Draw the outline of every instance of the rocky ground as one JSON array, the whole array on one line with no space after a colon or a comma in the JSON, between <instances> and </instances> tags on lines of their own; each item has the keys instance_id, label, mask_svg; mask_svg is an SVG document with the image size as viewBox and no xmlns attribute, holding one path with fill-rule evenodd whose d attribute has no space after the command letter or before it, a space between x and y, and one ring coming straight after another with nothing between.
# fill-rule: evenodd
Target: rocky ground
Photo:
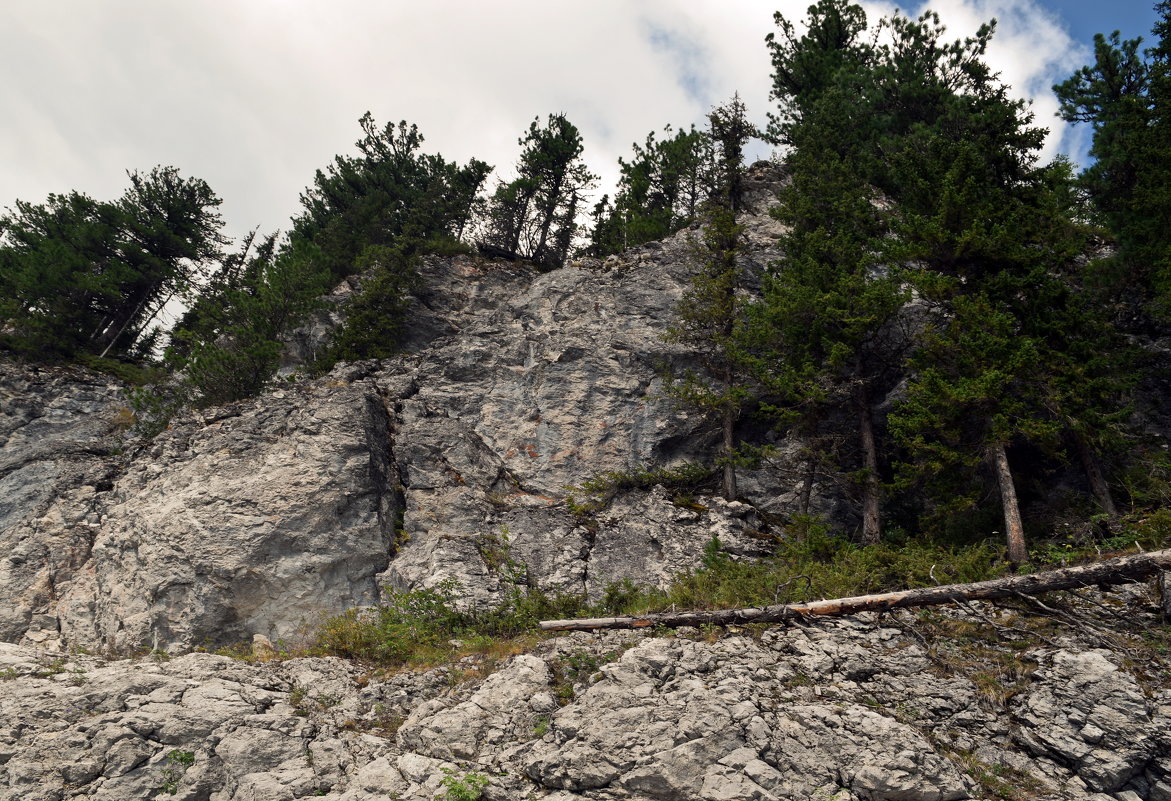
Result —
<instances>
[{"instance_id":1,"label":"rocky ground","mask_svg":"<svg viewBox=\"0 0 1171 801\"><path fill-rule=\"evenodd\" d=\"M258 801L321 797L347 801L464 799L483 784L484 799L627 799L931 801L971 798L1085 799L1122 801L1171 799L1171 692L1154 680L1153 662L1134 663L1136 639L1053 633L1052 621L992 608L973 613L951 609L727 632L569 634L497 663L475 654L444 666L385 674L336 658L302 658L252 663L205 653L111 661L80 655L53 657L25 646L0 645L0 800L37 801L156 798ZM1155 600L1141 590L1098 599L1146 625L1157 625Z\"/></svg>"}]
</instances>

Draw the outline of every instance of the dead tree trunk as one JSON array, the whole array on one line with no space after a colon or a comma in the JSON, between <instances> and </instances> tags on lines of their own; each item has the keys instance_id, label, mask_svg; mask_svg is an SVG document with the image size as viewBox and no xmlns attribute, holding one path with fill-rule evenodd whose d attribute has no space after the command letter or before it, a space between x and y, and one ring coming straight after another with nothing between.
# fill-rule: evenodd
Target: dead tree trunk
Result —
<instances>
[{"instance_id":1,"label":"dead tree trunk","mask_svg":"<svg viewBox=\"0 0 1171 801\"><path fill-rule=\"evenodd\" d=\"M996 443L990 450L998 482L1001 497L1006 530L1006 535L1009 561L1014 565L1024 564L1028 559L1018 501L1009 464L1003 443Z\"/></svg>"},{"instance_id":2,"label":"dead tree trunk","mask_svg":"<svg viewBox=\"0 0 1171 801\"><path fill-rule=\"evenodd\" d=\"M950 585L854 597L744 609L651 614L645 616L541 621L541 630L635 629L658 626L669 627L758 623L778 623L817 615L836 616L972 600L992 600L1093 586L1105 586L1143 581L1171 568L1171 549L1113 559L1091 564L1026 575L1018 575L982 582Z\"/></svg>"}]
</instances>

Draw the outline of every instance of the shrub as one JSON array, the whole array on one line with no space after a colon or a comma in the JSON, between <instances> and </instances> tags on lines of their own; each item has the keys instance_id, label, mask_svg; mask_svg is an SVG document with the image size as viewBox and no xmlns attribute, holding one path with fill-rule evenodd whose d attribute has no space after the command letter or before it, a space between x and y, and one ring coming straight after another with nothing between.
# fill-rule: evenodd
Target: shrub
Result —
<instances>
[{"instance_id":1,"label":"shrub","mask_svg":"<svg viewBox=\"0 0 1171 801\"><path fill-rule=\"evenodd\" d=\"M706 482L714 476L714 469L698 463L686 463L677 467L641 467L628 471L611 471L598 473L584 481L580 485L567 487L568 493L566 499L570 511L579 515L589 515L608 507L618 491L625 489L640 489L660 485L669 489L684 490L692 489Z\"/></svg>"},{"instance_id":2,"label":"shrub","mask_svg":"<svg viewBox=\"0 0 1171 801\"><path fill-rule=\"evenodd\" d=\"M444 776L440 783L444 789L443 795L437 796L437 801L480 801L489 782L488 776L473 772L461 776L446 768L442 768Z\"/></svg>"}]
</instances>

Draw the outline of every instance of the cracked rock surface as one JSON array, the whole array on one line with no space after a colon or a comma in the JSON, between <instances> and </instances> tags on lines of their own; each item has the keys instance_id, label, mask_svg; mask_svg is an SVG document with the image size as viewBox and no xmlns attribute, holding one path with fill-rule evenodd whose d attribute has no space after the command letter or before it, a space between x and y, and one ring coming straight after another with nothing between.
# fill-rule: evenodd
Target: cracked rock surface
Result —
<instances>
[{"instance_id":1,"label":"cracked rock surface","mask_svg":"<svg viewBox=\"0 0 1171 801\"><path fill-rule=\"evenodd\" d=\"M487 782L485 799L640 801L645 799L726 800L948 801L1000 797L993 776L1038 799L1165 799L1171 796L1171 694L1145 692L1114 652L1066 639L1059 648L1035 648L1019 658L1036 665L1012 699L994 699L968 674L944 671L911 632L916 618L905 612L885 621L872 616L713 638L692 630L668 638L628 632L562 635L495 666L474 655L453 666L375 675L337 658L303 658L254 664L201 652L164 660L106 661L85 655L53 659L28 646L0 645L0 799L43 801L166 797L220 801L264 801L316 797L347 801L436 798L445 792L444 779Z\"/></svg>"}]
</instances>

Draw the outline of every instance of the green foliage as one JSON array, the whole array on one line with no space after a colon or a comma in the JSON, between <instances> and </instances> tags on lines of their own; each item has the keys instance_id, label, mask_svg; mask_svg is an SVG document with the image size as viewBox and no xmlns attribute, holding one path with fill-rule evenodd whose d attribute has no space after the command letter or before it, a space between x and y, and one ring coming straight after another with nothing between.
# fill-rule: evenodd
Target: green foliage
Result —
<instances>
[{"instance_id":1,"label":"green foliage","mask_svg":"<svg viewBox=\"0 0 1171 801\"><path fill-rule=\"evenodd\" d=\"M716 188L713 142L709 134L694 127L672 133L672 128L668 124L660 141L654 132L649 133L644 146L633 143L633 157L629 162L619 158L620 176L618 190L613 205L607 195L594 207L590 246L585 251L591 256L602 257L651 241L662 239L692 222Z\"/></svg>"},{"instance_id":2,"label":"green foliage","mask_svg":"<svg viewBox=\"0 0 1171 801\"><path fill-rule=\"evenodd\" d=\"M387 357L396 351L397 340L405 324L405 314L411 291L421 283L416 269L419 258L412 243L400 240L394 247L370 246L363 250L355 263L355 269L362 273L361 292L345 307L345 323L335 334L324 360L325 366L337 361Z\"/></svg>"},{"instance_id":3,"label":"green foliage","mask_svg":"<svg viewBox=\"0 0 1171 801\"><path fill-rule=\"evenodd\" d=\"M790 228L782 243L787 257L766 276L763 298L741 330L747 363L764 394L763 409L813 442L838 436L834 414L849 403L861 409L865 431L869 394L888 391L899 377L910 376L887 423L895 441L883 443L886 454L900 465L896 490L927 489L932 511L946 520L971 511L992 475L979 468L987 456L1007 445L1028 446L1055 460L1065 460L1067 449L1104 455L1126 450L1127 389L1135 383L1130 349L1111 327L1104 305L1083 291L1086 281L1070 266L1085 247L1085 232L1071 221L1077 212L1068 164L1036 165L1044 134L983 61L995 24L984 25L973 38L948 42L938 16L929 12L913 20L897 13L879 24L879 34L865 39L866 18L860 7L841 0L824 0L810 8L805 35L778 14L779 36L770 37L774 68L774 96L781 104L769 132L793 147L787 160L794 179L785 190L780 215ZM919 299L915 331L901 332L893 324L912 287ZM875 454L858 473L871 499L875 474L885 466ZM881 430L861 441L866 454Z\"/></svg>"},{"instance_id":4,"label":"green foliage","mask_svg":"<svg viewBox=\"0 0 1171 801\"><path fill-rule=\"evenodd\" d=\"M743 362L762 396L761 410L779 430L795 429L807 443L806 482L815 470L830 465L842 471L853 471L871 514L864 521L863 539L879 539L877 456L870 398L889 387L907 342L893 320L910 295L901 271L890 267L885 254L891 213L865 175L861 154L843 146L843 139L856 135L853 119L857 97L852 84L820 87L816 101L806 101L799 121L787 125L787 137L796 147L787 160L792 179L782 190L777 215L789 228L779 243L786 258L768 267L760 299L749 306L746 322L739 330ZM827 423L842 406L852 407L858 424L848 439L858 443L859 461L854 462L854 450L832 447L846 437Z\"/></svg>"},{"instance_id":5,"label":"green foliage","mask_svg":"<svg viewBox=\"0 0 1171 801\"><path fill-rule=\"evenodd\" d=\"M953 547L922 541L859 546L843 538L830 536L820 524L803 523L804 533L783 542L772 558L755 562L734 560L721 551L718 542L709 544L701 568L678 577L668 590L661 593L648 593L643 602L650 609L717 609L755 606L858 595L941 584L977 581L999 576L1004 568L998 562L998 549L988 544L965 547Z\"/></svg>"},{"instance_id":6,"label":"green foliage","mask_svg":"<svg viewBox=\"0 0 1171 801\"><path fill-rule=\"evenodd\" d=\"M577 515L591 514L607 507L619 491L627 489L643 489L661 485L669 489L691 490L707 482L713 475L713 469L698 463L686 463L676 467L642 467L629 471L609 471L596 474L576 486L568 487L567 504Z\"/></svg>"},{"instance_id":7,"label":"green foliage","mask_svg":"<svg viewBox=\"0 0 1171 801\"><path fill-rule=\"evenodd\" d=\"M200 405L221 404L254 395L271 379L288 335L313 311L337 280L361 272L361 290L346 309L346 320L324 352L316 354L316 369L325 370L339 360L386 357L395 351L410 292L418 283L418 258L424 253L456 254L468 252L459 240L482 201L477 194L491 167L474 159L464 167L419 152L424 137L406 122L379 128L368 112L360 121L364 137L357 142L358 156L338 156L302 195L302 210L288 236L278 242L276 234L264 238L250 255L254 236L249 236L238 254L224 260L174 331L167 359L182 379L142 405L168 410L190 401Z\"/></svg>"},{"instance_id":8,"label":"green foliage","mask_svg":"<svg viewBox=\"0 0 1171 801\"><path fill-rule=\"evenodd\" d=\"M702 246L697 250L698 268L676 309L676 321L668 330L663 340L687 346L697 358L703 371L688 371L681 376L669 375L668 392L683 402L719 416L723 435L720 462L723 467L723 494L729 500L737 498L735 467L737 462L736 421L747 398L736 337L744 313L743 274L738 260L743 230L735 220L743 199L743 150L756 131L748 120L745 107L737 94L732 100L709 113L711 136L716 149L716 179Z\"/></svg>"},{"instance_id":9,"label":"green foliage","mask_svg":"<svg viewBox=\"0 0 1171 801\"><path fill-rule=\"evenodd\" d=\"M517 166L517 178L511 182L500 184L488 203L484 242L501 250L530 260L546 270L562 266L577 234L577 214L585 191L592 187L596 177L589 172L581 158L583 147L580 131L562 114L554 114L543 127L538 117L532 122L526 136L517 142L523 147Z\"/></svg>"},{"instance_id":10,"label":"green foliage","mask_svg":"<svg viewBox=\"0 0 1171 801\"><path fill-rule=\"evenodd\" d=\"M424 139L416 126L401 122L379 127L368 111L359 122L364 136L356 143L359 156L337 156L332 164L316 173L314 184L301 195L302 213L294 219L289 241L294 248L309 244L317 250L316 259L335 281L355 273L355 260L370 246L394 247L402 235L421 241L445 235L460 240L473 214L482 206L478 193L492 167L474 158L462 167L439 156L419 153Z\"/></svg>"},{"instance_id":11,"label":"green foliage","mask_svg":"<svg viewBox=\"0 0 1171 801\"><path fill-rule=\"evenodd\" d=\"M1154 30L1156 44L1152 48L1140 50L1141 39L1121 40L1118 30L1108 37L1098 33L1094 38L1094 61L1054 88L1061 105L1061 115L1066 121L1090 123L1093 128L1092 164L1079 176L1079 185L1088 195L1095 217L1110 230L1119 245L1112 272L1116 291L1135 287L1153 301L1158 312L1166 317L1171 304L1171 242L1166 235L1167 220L1171 217L1171 127L1167 118L1171 97L1171 4L1164 1L1154 6L1159 15Z\"/></svg>"},{"instance_id":12,"label":"green foliage","mask_svg":"<svg viewBox=\"0 0 1171 801\"><path fill-rule=\"evenodd\" d=\"M225 243L218 208L221 201L202 179L183 179L174 167L157 167L147 174L129 172L131 186L118 201L100 202L78 192L50 196L44 205L20 201L0 219L0 346L27 358L46 360L69 358L81 353L142 359L149 357L154 341L148 331L170 300L189 298Z\"/></svg>"},{"instance_id":13,"label":"green foliage","mask_svg":"<svg viewBox=\"0 0 1171 801\"><path fill-rule=\"evenodd\" d=\"M581 616L596 610L579 596L550 596L537 589L514 584L509 587L498 605L487 609L470 608L461 602L459 582L448 578L432 588L409 591L388 590L382 604L371 610L353 610L324 622L318 630L315 650L320 653L370 661L388 665L441 661L455 652L454 640L482 638L506 639L529 633L543 619ZM525 572L521 565L513 575Z\"/></svg>"},{"instance_id":14,"label":"green foliage","mask_svg":"<svg viewBox=\"0 0 1171 801\"><path fill-rule=\"evenodd\" d=\"M199 405L206 406L234 401L256 394L268 381L278 363L285 336L319 305L319 298L329 287L330 276L323 265L318 248L308 245L287 243L278 253L275 235L267 237L249 258L247 241L239 256L225 262L194 305L176 326L167 359L183 376L183 382L160 401L165 407L181 401L185 392Z\"/></svg>"},{"instance_id":15,"label":"green foliage","mask_svg":"<svg viewBox=\"0 0 1171 801\"><path fill-rule=\"evenodd\" d=\"M173 749L166 756L165 766L162 772L163 783L161 788L164 793L171 795L177 794L180 780L186 771L195 761L195 753Z\"/></svg>"},{"instance_id":16,"label":"green foliage","mask_svg":"<svg viewBox=\"0 0 1171 801\"><path fill-rule=\"evenodd\" d=\"M797 36L797 27L778 11L773 15L781 37L772 32L765 37L773 65L773 85L770 98L779 102L780 116L770 115L769 135L774 141L792 143L792 131L802 120L804 111L818 100L822 93L835 84L840 73L866 61L871 49L860 40L867 26L865 13L861 7L846 0L821 0L809 7L803 35Z\"/></svg>"},{"instance_id":17,"label":"green foliage","mask_svg":"<svg viewBox=\"0 0 1171 801\"><path fill-rule=\"evenodd\" d=\"M445 791L436 797L437 801L480 801L490 781L487 776L475 772L459 775L447 768L443 768L444 777L440 782Z\"/></svg>"},{"instance_id":18,"label":"green foliage","mask_svg":"<svg viewBox=\"0 0 1171 801\"><path fill-rule=\"evenodd\" d=\"M929 329L915 358L916 375L891 422L892 431L914 459L904 467L937 482L948 482L936 495L949 498L951 503L971 503L971 493L979 493L978 485L969 492L957 492L956 480L971 482L988 443L1011 441L1016 435L1053 444L1061 432L1059 426L1037 414L1038 389L1034 379L1045 371L1038 343L1021 334L1016 317L983 295L964 295L952 304L953 316Z\"/></svg>"}]
</instances>

